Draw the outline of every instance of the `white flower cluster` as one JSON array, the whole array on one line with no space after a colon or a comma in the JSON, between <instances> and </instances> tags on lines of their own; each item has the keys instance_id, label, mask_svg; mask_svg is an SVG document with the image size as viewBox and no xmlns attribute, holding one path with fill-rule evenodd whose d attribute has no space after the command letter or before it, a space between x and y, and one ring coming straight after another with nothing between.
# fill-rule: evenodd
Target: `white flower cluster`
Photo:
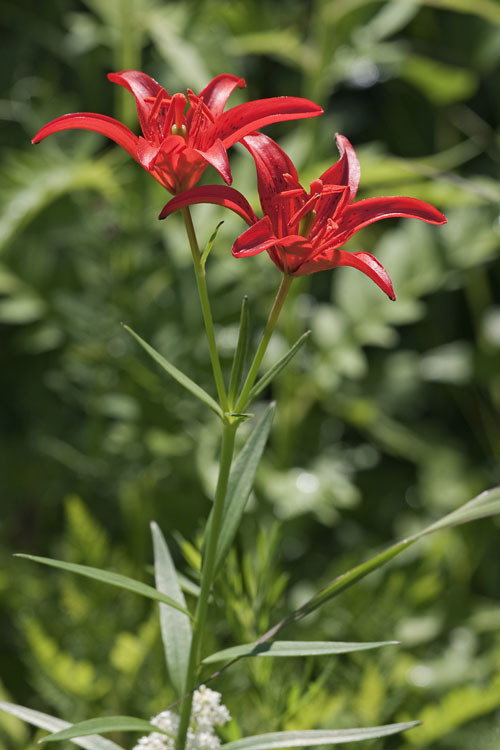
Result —
<instances>
[{"instance_id":1,"label":"white flower cluster","mask_svg":"<svg viewBox=\"0 0 500 750\"><path fill-rule=\"evenodd\" d=\"M194 692L190 725L187 734L186 750L216 750L220 745L220 740L214 731L214 726L221 726L230 721L230 715L228 709L221 702L221 694L202 685ZM155 732L140 738L133 750L175 750L175 741L179 725L179 715L170 711L164 711L151 719L152 724L167 732L170 736Z\"/></svg>"}]
</instances>

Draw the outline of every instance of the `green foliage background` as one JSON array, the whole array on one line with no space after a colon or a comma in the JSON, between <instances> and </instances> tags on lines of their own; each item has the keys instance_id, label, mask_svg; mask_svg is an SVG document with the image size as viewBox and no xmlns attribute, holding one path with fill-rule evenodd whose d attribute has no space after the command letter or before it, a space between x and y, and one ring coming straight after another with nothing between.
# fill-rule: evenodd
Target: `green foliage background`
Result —
<instances>
[{"instance_id":1,"label":"green foliage background","mask_svg":"<svg viewBox=\"0 0 500 750\"><path fill-rule=\"evenodd\" d=\"M136 126L133 98L107 81L106 72L138 67L156 78L169 90L200 89L218 72L245 76L248 87L230 102L283 94L309 96L325 108L322 119L267 129L294 157L306 185L337 158L332 134L343 132L358 148L362 170L362 196L404 194L434 202L448 216L448 226L439 229L411 221L384 222L362 231L350 244L380 257L394 279L398 301L392 305L368 279L347 268L297 281L268 358L274 359L309 327L311 343L265 397L278 399L277 414L269 447L237 546L219 583L211 628L214 649L254 638L328 579L383 545L500 481L500 302L499 298L500 6L495 0L282 0L201 0L175 3L156 0L52 0L46 3L4 1L0 21L2 150L0 176L0 308L2 420L0 431L2 502L0 597L0 696L75 721L109 713L150 717L173 699L162 661L156 610L147 602L11 558L11 551L24 551L112 569L151 581L149 523L154 518L175 546L177 563L196 578L197 548L184 541L196 539L207 513L217 465L217 426L198 404L153 368L119 324L125 322L211 391L210 370L186 240L175 215L161 225L156 218L168 195L124 153L93 134L75 131L54 136L35 148L28 141L44 122L66 112L96 110ZM370 749L494 750L499 744L500 680L499 523L490 520L431 538L287 633L286 637L362 640L400 639L399 647L326 660L243 663L215 682L235 718L225 737L279 729L353 726L420 717L425 724L401 737L364 744ZM243 223L213 206L193 210L204 242L220 219L225 219L209 261L209 278L220 345L229 366L242 295L248 294L256 339L280 279L266 257L235 261L229 250ZM257 203L254 168L243 148L231 153L234 185ZM35 748L36 738L17 720L1 715L0 738L8 750Z\"/></svg>"}]
</instances>

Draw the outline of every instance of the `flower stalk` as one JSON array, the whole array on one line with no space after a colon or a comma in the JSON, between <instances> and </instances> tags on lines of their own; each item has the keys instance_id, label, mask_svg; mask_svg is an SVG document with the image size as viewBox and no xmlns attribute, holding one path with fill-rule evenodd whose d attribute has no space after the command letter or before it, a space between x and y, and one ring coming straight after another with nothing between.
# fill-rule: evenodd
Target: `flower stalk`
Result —
<instances>
[{"instance_id":1,"label":"flower stalk","mask_svg":"<svg viewBox=\"0 0 500 750\"><path fill-rule=\"evenodd\" d=\"M186 680L186 687L190 692L196 683L200 662L200 656L202 641L207 614L209 597L214 577L214 573L217 545L222 523L224 505L234 450L235 435L238 427L238 422L230 424L224 424L223 429L219 472L214 502L212 521L209 530L202 566L200 592L193 622L193 633ZM184 750L190 721L193 697L191 692L185 699L182 706L176 746L176 750Z\"/></svg>"},{"instance_id":2,"label":"flower stalk","mask_svg":"<svg viewBox=\"0 0 500 750\"><path fill-rule=\"evenodd\" d=\"M237 413L245 409L248 396L254 384L260 368L261 364L277 322L280 313L294 278L284 274L281 283L277 293L259 345L249 371L238 400L235 409Z\"/></svg>"},{"instance_id":3,"label":"flower stalk","mask_svg":"<svg viewBox=\"0 0 500 750\"><path fill-rule=\"evenodd\" d=\"M218 353L210 304L206 281L206 274L189 208L185 206L182 210L183 217L192 255L195 274L207 339L214 378L215 383L220 404L224 412L228 412L228 402L220 360Z\"/></svg>"}]
</instances>

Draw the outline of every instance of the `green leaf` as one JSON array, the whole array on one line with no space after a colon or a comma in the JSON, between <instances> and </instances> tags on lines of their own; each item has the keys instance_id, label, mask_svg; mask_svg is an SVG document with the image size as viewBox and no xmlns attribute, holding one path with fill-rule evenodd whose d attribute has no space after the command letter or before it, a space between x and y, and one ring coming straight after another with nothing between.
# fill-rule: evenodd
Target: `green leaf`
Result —
<instances>
[{"instance_id":1,"label":"green leaf","mask_svg":"<svg viewBox=\"0 0 500 750\"><path fill-rule=\"evenodd\" d=\"M191 581L188 577L180 573L178 573L177 577L182 590L185 592L190 594L196 598L198 598L200 594L200 586Z\"/></svg>"},{"instance_id":2,"label":"green leaf","mask_svg":"<svg viewBox=\"0 0 500 750\"><path fill-rule=\"evenodd\" d=\"M67 728L42 738L42 742L50 742L71 739L99 733L121 731L148 732L146 733L157 732L163 734L167 734L166 732L145 720L138 718L126 716L112 716L108 717L98 718L83 721L75 724Z\"/></svg>"},{"instance_id":3,"label":"green leaf","mask_svg":"<svg viewBox=\"0 0 500 750\"><path fill-rule=\"evenodd\" d=\"M422 90L425 95L436 105L447 105L470 98L478 86L478 76L468 68L458 68L420 55L406 55L400 72L401 76Z\"/></svg>"},{"instance_id":4,"label":"green leaf","mask_svg":"<svg viewBox=\"0 0 500 750\"><path fill-rule=\"evenodd\" d=\"M271 750L275 748L304 747L352 742L383 737L395 734L417 726L420 722L405 722L394 724L363 728L330 730L310 730L277 732L249 737L223 744L220 750Z\"/></svg>"},{"instance_id":5,"label":"green leaf","mask_svg":"<svg viewBox=\"0 0 500 750\"><path fill-rule=\"evenodd\" d=\"M43 557L25 554L17 554L14 556L33 561L90 578L140 595L168 605L190 617L192 616L186 609L173 599L150 586L134 579L112 572L88 566L71 563Z\"/></svg>"},{"instance_id":6,"label":"green leaf","mask_svg":"<svg viewBox=\"0 0 500 750\"><path fill-rule=\"evenodd\" d=\"M397 645L397 641L364 642L366 643L350 642L306 641L269 641L262 643L256 642L225 649L212 654L203 660L204 664L250 656L279 657L316 656L348 653L372 649L389 645Z\"/></svg>"},{"instance_id":7,"label":"green leaf","mask_svg":"<svg viewBox=\"0 0 500 750\"><path fill-rule=\"evenodd\" d=\"M200 261L201 267L204 268L209 254L212 248L214 242L216 238L218 232L220 228L224 222L220 221L217 225L202 253Z\"/></svg>"},{"instance_id":8,"label":"green leaf","mask_svg":"<svg viewBox=\"0 0 500 750\"><path fill-rule=\"evenodd\" d=\"M129 327L125 324L124 327L138 342L151 357L174 379L181 385L211 409L223 420L224 416L222 409L216 401L205 391L197 384L162 356Z\"/></svg>"},{"instance_id":9,"label":"green leaf","mask_svg":"<svg viewBox=\"0 0 500 750\"><path fill-rule=\"evenodd\" d=\"M395 544L361 564L336 578L325 586L307 601L274 626L261 637L261 643L271 639L284 627L301 619L316 609L395 557L413 544L419 539L435 531L449 528L500 513L500 486L480 494L458 509L413 535Z\"/></svg>"},{"instance_id":10,"label":"green leaf","mask_svg":"<svg viewBox=\"0 0 500 750\"><path fill-rule=\"evenodd\" d=\"M171 680L179 697L184 694L192 636L189 617L160 603L159 607L161 631L167 665ZM154 551L156 589L174 600L185 609L186 605L185 600L178 582L177 574L168 547L161 531L154 521L151 525Z\"/></svg>"},{"instance_id":11,"label":"green leaf","mask_svg":"<svg viewBox=\"0 0 500 750\"><path fill-rule=\"evenodd\" d=\"M234 462L230 473L223 513L223 520L217 546L215 566L215 571L218 571L225 558L235 536L242 517L247 500L252 488L255 476L269 433L273 417L275 404L271 403L268 407L250 435L243 448ZM207 523L211 523L211 514ZM205 537L208 538L208 526Z\"/></svg>"},{"instance_id":12,"label":"green leaf","mask_svg":"<svg viewBox=\"0 0 500 750\"><path fill-rule=\"evenodd\" d=\"M275 363L260 379L252 388L249 393L245 407L253 401L256 397L281 371L291 360L302 347L310 335L310 331L306 331L297 341L288 352Z\"/></svg>"},{"instance_id":13,"label":"green leaf","mask_svg":"<svg viewBox=\"0 0 500 750\"><path fill-rule=\"evenodd\" d=\"M37 711L18 705L6 702L0 702L0 709L32 725L52 732L69 728L75 726L68 722L44 713ZM91 735L81 739L77 738L73 739L74 744L87 750L123 750L123 748L110 740L96 736Z\"/></svg>"},{"instance_id":14,"label":"green leaf","mask_svg":"<svg viewBox=\"0 0 500 750\"><path fill-rule=\"evenodd\" d=\"M233 360L228 391L228 399L230 404L234 404L236 400L238 390L240 386L244 364L248 346L249 321L248 304L248 297L245 296L242 302L239 327L238 340Z\"/></svg>"},{"instance_id":15,"label":"green leaf","mask_svg":"<svg viewBox=\"0 0 500 750\"><path fill-rule=\"evenodd\" d=\"M476 15L483 18L493 24L500 25L500 7L497 0L475 0L471 4L471 0L419 0L423 5L450 10L458 13L462 12L468 15Z\"/></svg>"}]
</instances>

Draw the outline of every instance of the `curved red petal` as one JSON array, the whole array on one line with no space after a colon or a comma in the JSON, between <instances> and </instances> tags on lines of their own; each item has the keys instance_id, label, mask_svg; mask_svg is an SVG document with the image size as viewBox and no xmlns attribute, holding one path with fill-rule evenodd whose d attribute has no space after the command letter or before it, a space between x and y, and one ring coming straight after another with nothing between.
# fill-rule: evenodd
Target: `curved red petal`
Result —
<instances>
[{"instance_id":1,"label":"curved red petal","mask_svg":"<svg viewBox=\"0 0 500 750\"><path fill-rule=\"evenodd\" d=\"M211 185L207 186L198 186L185 191L171 199L165 206L161 212L159 218L164 219L175 211L183 207L200 203L210 203L220 205L230 209L241 217L250 225L257 223L258 219L250 205L244 196L235 189L221 185Z\"/></svg>"},{"instance_id":2,"label":"curved red petal","mask_svg":"<svg viewBox=\"0 0 500 750\"><path fill-rule=\"evenodd\" d=\"M219 137L227 148L234 144L250 133L272 123L318 116L324 112L321 107L309 100L297 97L274 97L244 103L230 109L219 117L214 125L214 136Z\"/></svg>"},{"instance_id":3,"label":"curved red petal","mask_svg":"<svg viewBox=\"0 0 500 750\"><path fill-rule=\"evenodd\" d=\"M340 154L339 160L331 167L322 174L320 178L325 184L340 185L344 185L350 188L351 202L354 198L358 189L360 178L360 165L355 151L352 145L346 137L340 134L336 134L335 138Z\"/></svg>"},{"instance_id":4,"label":"curved red petal","mask_svg":"<svg viewBox=\"0 0 500 750\"><path fill-rule=\"evenodd\" d=\"M238 237L233 246L232 251L234 257L246 257L255 255L277 244L280 241L274 236L271 223L268 217L264 217Z\"/></svg>"},{"instance_id":5,"label":"curved red petal","mask_svg":"<svg viewBox=\"0 0 500 750\"><path fill-rule=\"evenodd\" d=\"M393 302L396 298L391 280L387 272L377 259L368 253L362 252L351 253L341 250L334 251L339 254L339 259L336 265L354 267L361 271L376 283L388 296Z\"/></svg>"},{"instance_id":6,"label":"curved red petal","mask_svg":"<svg viewBox=\"0 0 500 750\"><path fill-rule=\"evenodd\" d=\"M221 115L229 97L236 88L243 88L247 86L245 80L236 76L228 74L222 74L217 76L200 92L199 97L203 99L204 104L209 108L215 117Z\"/></svg>"},{"instance_id":7,"label":"curved red petal","mask_svg":"<svg viewBox=\"0 0 500 750\"><path fill-rule=\"evenodd\" d=\"M260 133L255 133L244 138L242 142L255 160L258 180L258 188L261 205L265 214L276 219L275 213L281 210L274 200L276 195L288 190L291 182L283 176L286 174L291 175L292 179L296 182L299 189L298 176L295 166L286 153L279 147L277 143L267 136ZM301 197L306 191L299 191L296 196L291 197L287 202L287 216L283 217L284 221L283 226L287 227L289 218L300 209L302 202ZM273 222L277 227L277 222Z\"/></svg>"},{"instance_id":8,"label":"curved red petal","mask_svg":"<svg viewBox=\"0 0 500 750\"><path fill-rule=\"evenodd\" d=\"M207 150L193 149L195 151L203 157L210 164L217 170L227 184L231 184L232 180L231 172L226 150L222 142L218 138Z\"/></svg>"},{"instance_id":9,"label":"curved red petal","mask_svg":"<svg viewBox=\"0 0 500 750\"><path fill-rule=\"evenodd\" d=\"M337 247L345 243L351 236L362 228L370 224L383 219L397 217L415 218L432 224L441 225L447 221L442 213L432 205L418 199L407 197L396 196L392 197L379 197L362 200L347 206L338 218L339 230L335 242Z\"/></svg>"},{"instance_id":10,"label":"curved red petal","mask_svg":"<svg viewBox=\"0 0 500 750\"><path fill-rule=\"evenodd\" d=\"M35 145L46 137L54 133L70 129L81 129L97 132L109 138L125 149L137 160L137 149L138 137L121 122L113 118L95 113L77 113L64 115L53 120L40 129L32 140Z\"/></svg>"},{"instance_id":11,"label":"curved red petal","mask_svg":"<svg viewBox=\"0 0 500 750\"><path fill-rule=\"evenodd\" d=\"M164 91L167 98L169 98L168 94L155 79L142 72L134 70L127 70L108 74L109 80L122 86L132 93L135 98L138 115L142 130L145 135L149 132L148 122L149 114L151 110L153 102L149 102L143 101L147 98L155 99L160 91Z\"/></svg>"},{"instance_id":12,"label":"curved red petal","mask_svg":"<svg viewBox=\"0 0 500 750\"><path fill-rule=\"evenodd\" d=\"M364 252L351 253L340 249L332 248L318 255L312 257L299 266L299 267L292 275L296 276L303 275L307 275L341 266L349 266L361 271L371 279L387 294L390 299L394 301L396 298L391 280L385 268L380 264L378 260L368 253Z\"/></svg>"}]
</instances>

